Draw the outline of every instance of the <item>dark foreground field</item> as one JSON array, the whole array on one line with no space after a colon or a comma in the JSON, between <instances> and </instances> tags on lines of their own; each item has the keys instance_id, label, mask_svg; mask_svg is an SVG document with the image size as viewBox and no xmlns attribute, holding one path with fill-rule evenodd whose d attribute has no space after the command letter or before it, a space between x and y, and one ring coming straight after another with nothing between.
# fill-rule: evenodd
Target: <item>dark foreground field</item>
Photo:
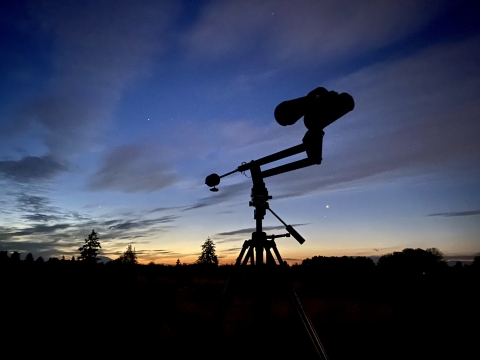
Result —
<instances>
[{"instance_id":1,"label":"dark foreground field","mask_svg":"<svg viewBox=\"0 0 480 360\"><path fill-rule=\"evenodd\" d=\"M137 358L144 356L161 358L166 357L186 358L203 357L228 359L274 357L313 358L311 348L302 327L275 274L257 282L258 276L248 273L239 277L238 286L226 310L217 321L212 316L233 267L206 268L198 266L83 266L79 263L61 262L54 264L6 266L0 267L2 341L3 348L12 347L20 355L27 351L40 355L58 352L65 354L110 357L132 354ZM330 359L461 359L477 353L479 334L479 274L472 268L449 269L435 274L405 274L381 273L376 269L366 272L321 272L294 266L288 270L306 313L310 316Z\"/></svg>"}]
</instances>

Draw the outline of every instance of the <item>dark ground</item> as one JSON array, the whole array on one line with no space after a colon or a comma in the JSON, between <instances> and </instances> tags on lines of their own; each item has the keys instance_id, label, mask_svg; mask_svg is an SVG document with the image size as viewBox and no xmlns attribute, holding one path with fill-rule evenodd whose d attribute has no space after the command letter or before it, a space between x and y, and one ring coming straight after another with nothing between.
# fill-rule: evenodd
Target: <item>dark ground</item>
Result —
<instances>
[{"instance_id":1,"label":"dark ground","mask_svg":"<svg viewBox=\"0 0 480 360\"><path fill-rule=\"evenodd\" d=\"M0 267L2 347L14 347L17 352L29 351L40 354L60 347L72 355L80 354L111 357L128 354L162 357L167 354L181 359L196 356L225 359L275 357L314 358L310 344L297 316L277 278L258 281L259 276L252 274L241 276L224 313L215 321L212 316L231 272L232 267L206 268L195 266L170 267L155 265L130 267L101 265L91 267L65 262ZM375 271L368 273L331 274L305 270L298 266L288 270L306 313L310 316L330 359L461 359L477 353L480 313L479 274L470 269L450 269L440 274L418 276L386 274Z\"/></svg>"}]
</instances>

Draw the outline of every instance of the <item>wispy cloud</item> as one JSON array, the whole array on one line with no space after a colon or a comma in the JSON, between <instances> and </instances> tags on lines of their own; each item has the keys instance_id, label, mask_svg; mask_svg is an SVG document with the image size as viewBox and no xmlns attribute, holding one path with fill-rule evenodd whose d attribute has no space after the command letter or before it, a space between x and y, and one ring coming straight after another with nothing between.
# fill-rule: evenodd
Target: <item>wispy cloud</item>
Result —
<instances>
[{"instance_id":1,"label":"wispy cloud","mask_svg":"<svg viewBox=\"0 0 480 360\"><path fill-rule=\"evenodd\" d=\"M149 213L162 212L176 210L184 208L184 206L173 206L171 207L158 207L148 211L146 212Z\"/></svg>"},{"instance_id":2,"label":"wispy cloud","mask_svg":"<svg viewBox=\"0 0 480 360\"><path fill-rule=\"evenodd\" d=\"M19 182L28 182L34 180L38 180L51 179L63 171L67 170L68 166L64 162L54 158L53 156L47 155L45 156L26 156L18 160L8 160L0 161L0 176Z\"/></svg>"},{"instance_id":3,"label":"wispy cloud","mask_svg":"<svg viewBox=\"0 0 480 360\"><path fill-rule=\"evenodd\" d=\"M214 241L218 244L223 244L233 242L237 242L239 243L246 240L242 237L233 237L235 238L221 239Z\"/></svg>"},{"instance_id":4,"label":"wispy cloud","mask_svg":"<svg viewBox=\"0 0 480 360\"><path fill-rule=\"evenodd\" d=\"M163 217L151 219L147 219L132 221L124 221L114 225L111 225L107 228L110 230L123 230L140 229L144 229L155 225L169 223L174 221L179 217L172 215L168 215Z\"/></svg>"},{"instance_id":5,"label":"wispy cloud","mask_svg":"<svg viewBox=\"0 0 480 360\"><path fill-rule=\"evenodd\" d=\"M56 208L51 205L51 201L48 197L44 196L27 194L23 193L19 193L16 197L17 204L20 209L25 212L33 213L48 212L48 213L57 212Z\"/></svg>"},{"instance_id":6,"label":"wispy cloud","mask_svg":"<svg viewBox=\"0 0 480 360\"><path fill-rule=\"evenodd\" d=\"M53 256L61 256L63 255L67 257L78 255L78 248L81 244L74 241L60 243L56 242L34 241L32 240L27 242L9 241L0 241L0 250L9 251L18 251L24 256L28 253L32 253L36 259L41 256L46 259Z\"/></svg>"},{"instance_id":7,"label":"wispy cloud","mask_svg":"<svg viewBox=\"0 0 480 360\"><path fill-rule=\"evenodd\" d=\"M31 214L23 215L22 218L28 221L37 222L48 222L57 221L61 219L59 216L53 215L48 215L37 213L39 214Z\"/></svg>"},{"instance_id":8,"label":"wispy cloud","mask_svg":"<svg viewBox=\"0 0 480 360\"><path fill-rule=\"evenodd\" d=\"M11 234L12 237L17 236L22 236L36 234L36 235L49 234L56 232L58 230L63 230L68 228L71 226L68 224L64 224L46 225L40 224L32 227L23 229L23 230L12 233Z\"/></svg>"},{"instance_id":9,"label":"wispy cloud","mask_svg":"<svg viewBox=\"0 0 480 360\"><path fill-rule=\"evenodd\" d=\"M34 195L27 193L16 193L10 194L16 199L16 206L8 205L12 210L12 212L22 213L21 218L32 223L39 223L37 222L45 223L64 222L77 223L80 221L89 221L90 217L87 215L83 215L74 211L66 211L58 207L53 205L51 200L48 196L48 192L45 191L46 195Z\"/></svg>"},{"instance_id":10,"label":"wispy cloud","mask_svg":"<svg viewBox=\"0 0 480 360\"><path fill-rule=\"evenodd\" d=\"M298 262L304 260L300 258L295 258L287 257L282 259L285 261L293 261Z\"/></svg>"},{"instance_id":11,"label":"wispy cloud","mask_svg":"<svg viewBox=\"0 0 480 360\"><path fill-rule=\"evenodd\" d=\"M478 253L476 254L469 254L471 255L466 254L448 255L443 254L445 255L443 257L446 261L451 263L459 261L465 263L471 263L474 261L474 257L479 255Z\"/></svg>"},{"instance_id":12,"label":"wispy cloud","mask_svg":"<svg viewBox=\"0 0 480 360\"><path fill-rule=\"evenodd\" d=\"M0 227L0 249L10 251L32 252L37 256L41 255L45 257L62 255L69 256L78 254L78 248L91 229L95 229L99 235L102 246L101 254L111 254L122 253L126 245L130 243L136 243L145 245L150 243L152 238L168 231L173 227L172 223L180 217L176 215L168 215L152 218L145 212L133 212L122 216L118 214L106 215L99 219L93 219L89 216L63 209L54 205L52 201L46 195L13 194L22 218L29 221L22 226Z\"/></svg>"},{"instance_id":13,"label":"wispy cloud","mask_svg":"<svg viewBox=\"0 0 480 360\"><path fill-rule=\"evenodd\" d=\"M217 233L216 235L221 236L242 235L249 235L256 231L256 229L254 228L242 228L244 229L240 229L228 232ZM264 226L263 229L265 231L285 229L285 226L281 225L282 226ZM303 224L294 224L291 226L295 227L307 225L309 224L305 223Z\"/></svg>"},{"instance_id":14,"label":"wispy cloud","mask_svg":"<svg viewBox=\"0 0 480 360\"><path fill-rule=\"evenodd\" d=\"M477 85L480 81L478 37L458 43L435 46L406 58L373 65L336 81L326 86L351 93L356 100L356 109L325 129L323 162L319 167L314 166L280 176L271 182L284 193L276 198L301 196L320 190L358 186L364 183L382 182L421 175L439 175L446 170L455 168L474 172L479 176L480 162L476 154L480 153L480 123L478 119L480 115L480 91Z\"/></svg>"},{"instance_id":15,"label":"wispy cloud","mask_svg":"<svg viewBox=\"0 0 480 360\"><path fill-rule=\"evenodd\" d=\"M427 215L427 216L434 217L456 217L471 216L480 215L480 210L475 210L473 211L467 211L453 212L435 213Z\"/></svg>"},{"instance_id":16,"label":"wispy cloud","mask_svg":"<svg viewBox=\"0 0 480 360\"><path fill-rule=\"evenodd\" d=\"M20 160L2 161L0 165L0 173L21 180L33 178L50 178L67 169L66 162L74 155L90 149L101 138L105 139L105 132L123 91L135 80L149 73L154 63L153 59L163 51L168 28L174 20L179 8L174 1L162 1L154 3L147 1L106 1L77 4L53 0L29 3L29 21L37 21L37 36L31 39L48 38L52 45L51 52L43 52L52 69L49 83L38 97L28 98L2 134L7 141L22 141L21 136L35 131L35 138L39 137L48 153L40 157L28 156Z\"/></svg>"},{"instance_id":17,"label":"wispy cloud","mask_svg":"<svg viewBox=\"0 0 480 360\"><path fill-rule=\"evenodd\" d=\"M314 59L324 61L354 53L360 53L392 43L414 32L430 20L443 6L426 1L393 1L386 3L382 1L356 2L346 1L326 2L302 0L294 3L287 0L247 0L240 2L233 0L226 1L211 1L202 11L198 21L185 38L185 43L192 51L209 59L217 59L233 55L237 57L239 53L250 54L254 57L267 56L273 62L305 62Z\"/></svg>"},{"instance_id":18,"label":"wispy cloud","mask_svg":"<svg viewBox=\"0 0 480 360\"><path fill-rule=\"evenodd\" d=\"M225 249L223 250L219 250L223 253L235 253L240 251L241 247L235 247L233 248Z\"/></svg>"},{"instance_id":19,"label":"wispy cloud","mask_svg":"<svg viewBox=\"0 0 480 360\"><path fill-rule=\"evenodd\" d=\"M208 197L202 198L192 205L188 206L181 211L187 211L218 204L227 202L237 198L240 194L244 194L248 193L248 188L251 187L251 184L246 182L229 185L222 186L222 191L212 194Z\"/></svg>"},{"instance_id":20,"label":"wispy cloud","mask_svg":"<svg viewBox=\"0 0 480 360\"><path fill-rule=\"evenodd\" d=\"M130 193L137 192L149 192L163 189L173 184L179 179L179 175L168 161L162 160L161 151L153 151L146 147L139 144L122 145L115 149L108 154L104 160L104 164L91 178L88 187L92 190L116 190Z\"/></svg>"}]
</instances>

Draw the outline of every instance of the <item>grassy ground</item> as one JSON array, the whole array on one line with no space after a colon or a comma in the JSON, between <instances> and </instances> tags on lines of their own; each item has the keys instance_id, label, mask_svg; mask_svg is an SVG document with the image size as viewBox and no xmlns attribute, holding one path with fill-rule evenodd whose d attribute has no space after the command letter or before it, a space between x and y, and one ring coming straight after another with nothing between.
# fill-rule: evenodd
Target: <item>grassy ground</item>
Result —
<instances>
[{"instance_id":1,"label":"grassy ground","mask_svg":"<svg viewBox=\"0 0 480 360\"><path fill-rule=\"evenodd\" d=\"M1 276L4 344L31 344L29 348L40 352L62 346L74 354L80 352L89 353L89 344L94 344L94 353L106 356L132 354L149 356L174 353L180 359L207 353L210 358L236 358L289 357L314 358L311 345L282 285L276 276L259 279L253 274L241 276L226 303L225 310L216 318L212 317L232 269L203 269L192 267L175 267L99 268L93 269L53 266L46 264L41 268L1 268ZM356 358L391 359L462 358L474 349L478 336L479 313L478 276L466 272L457 274L451 273L434 278L409 278L372 274L367 278L350 276L337 277L307 274L292 268L291 279L306 312L310 317L331 360Z\"/></svg>"}]
</instances>

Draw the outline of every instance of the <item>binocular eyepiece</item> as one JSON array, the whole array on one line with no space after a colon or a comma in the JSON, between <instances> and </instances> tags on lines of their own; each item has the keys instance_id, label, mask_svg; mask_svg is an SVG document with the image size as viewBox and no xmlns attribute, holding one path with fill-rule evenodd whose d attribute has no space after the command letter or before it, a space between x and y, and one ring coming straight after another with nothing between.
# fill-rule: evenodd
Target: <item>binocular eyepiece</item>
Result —
<instances>
[{"instance_id":1,"label":"binocular eyepiece","mask_svg":"<svg viewBox=\"0 0 480 360\"><path fill-rule=\"evenodd\" d=\"M334 91L329 91L322 87L319 87L308 93L306 96L295 99L282 102L275 109L274 114L276 121L283 126L292 125L303 116L305 125L310 130L317 131L322 130L327 126L354 109L354 101L351 95L344 93L339 94Z\"/></svg>"}]
</instances>

